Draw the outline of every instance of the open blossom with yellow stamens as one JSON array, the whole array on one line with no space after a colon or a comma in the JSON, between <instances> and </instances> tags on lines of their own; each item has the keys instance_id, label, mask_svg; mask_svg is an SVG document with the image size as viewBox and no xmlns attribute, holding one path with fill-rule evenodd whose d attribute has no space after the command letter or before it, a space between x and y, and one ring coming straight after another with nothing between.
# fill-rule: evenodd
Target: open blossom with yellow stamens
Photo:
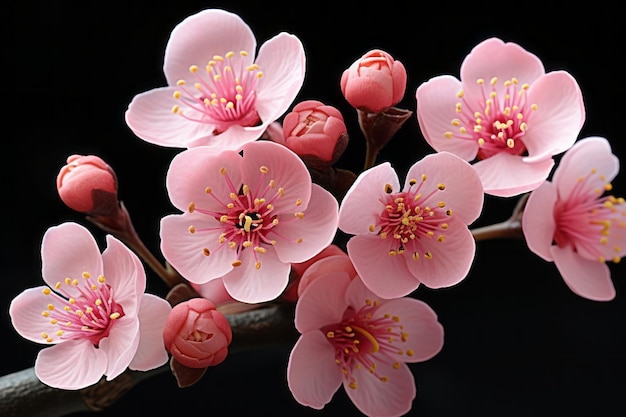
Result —
<instances>
[{"instance_id":1,"label":"open blossom with yellow stamens","mask_svg":"<svg viewBox=\"0 0 626 417\"><path fill-rule=\"evenodd\" d=\"M293 396L300 404L322 410L342 384L349 397L358 409L366 415L400 416L408 412L416 395L416 387L413 375L407 364L429 360L442 349L444 333L435 313L427 304L417 299L406 297L387 300L380 298L367 289L359 277L351 278L347 272L328 272L310 282L301 295L296 306L295 325L301 335L290 354L287 372L288 384Z\"/></svg>"},{"instance_id":2,"label":"open blossom with yellow stamens","mask_svg":"<svg viewBox=\"0 0 626 417\"><path fill-rule=\"evenodd\" d=\"M251 303L269 301L279 296L288 284L291 263L306 261L327 247L332 241L336 232L338 213L338 202L328 191L313 183L306 167L299 157L285 146L269 141L258 141L243 145L242 154L228 150L219 152L207 147L187 149L173 158L167 176L167 188L172 204L185 213L166 216L161 221L161 249L168 262L189 281L196 284L203 284L213 279L222 278L226 289L235 300Z\"/></svg>"},{"instance_id":3,"label":"open blossom with yellow stamens","mask_svg":"<svg viewBox=\"0 0 626 417\"><path fill-rule=\"evenodd\" d=\"M421 283L431 288L449 287L461 281L467 274L474 258L475 241L467 226L479 217L483 204L483 191L480 179L469 163L448 152L428 155L409 169L404 186L400 187L399 179L390 164L386 162L362 172L350 189L341 203L338 226L344 232L353 235L347 243L347 250L357 272L367 286L380 297L389 298L404 296L415 290Z\"/></svg>"},{"instance_id":4,"label":"open blossom with yellow stamens","mask_svg":"<svg viewBox=\"0 0 626 417\"><path fill-rule=\"evenodd\" d=\"M238 149L245 143L258 139L270 124L278 119L289 107L302 86L305 72L305 55L303 46L297 37L283 32L270 39L261 46L256 57L256 40L250 28L238 15L218 9L208 9L184 19L172 32L165 51L164 70L167 86L141 93L133 98L125 115L128 126L141 139L161 146L187 148L203 145L226 149Z\"/></svg>"},{"instance_id":5,"label":"open blossom with yellow stamens","mask_svg":"<svg viewBox=\"0 0 626 417\"><path fill-rule=\"evenodd\" d=\"M585 111L581 91L575 79L566 71L554 71L546 73L542 63L537 57L514 43L505 43L497 38L490 38L477 45L462 63L460 80L450 75L437 76L420 85L416 92L418 121L426 141L437 151L449 151L472 163L482 179L485 193L505 197L514 196L537 188L549 175L554 165L553 156L564 152L573 145L585 120Z\"/></svg>"},{"instance_id":6,"label":"open blossom with yellow stamens","mask_svg":"<svg viewBox=\"0 0 626 417\"><path fill-rule=\"evenodd\" d=\"M522 228L529 248L540 257L555 264L569 288L581 297L599 301L609 301L615 297L615 289L610 277L610 270L606 262L619 262L626 254L626 204L623 198L607 194L613 189L610 182L618 174L619 160L613 155L608 141L601 137L589 137L578 141L562 158L551 182L547 181L530 194L523 213Z\"/></svg>"},{"instance_id":7,"label":"open blossom with yellow stamens","mask_svg":"<svg viewBox=\"0 0 626 417\"><path fill-rule=\"evenodd\" d=\"M94 384L104 376L110 381L128 368L135 370L146 371L167 363L168 355L162 343L162 332L171 307L166 301L153 295L143 293L146 279L142 264L133 252L112 236L107 236L107 249L101 254L94 239L86 228L74 223L65 223L47 230L42 243L42 269L44 281L47 285L26 290L13 299L9 310L13 325L19 334L26 339L51 346L40 351L35 364L35 372L42 382L52 387L71 390L84 388Z\"/></svg>"}]
</instances>

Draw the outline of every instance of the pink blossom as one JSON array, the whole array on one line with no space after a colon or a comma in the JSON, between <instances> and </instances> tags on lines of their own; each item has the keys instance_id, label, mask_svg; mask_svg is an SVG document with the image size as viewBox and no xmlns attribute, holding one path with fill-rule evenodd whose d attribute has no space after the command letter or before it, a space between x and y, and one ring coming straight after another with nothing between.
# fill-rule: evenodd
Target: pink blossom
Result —
<instances>
[{"instance_id":1,"label":"pink blossom","mask_svg":"<svg viewBox=\"0 0 626 417\"><path fill-rule=\"evenodd\" d=\"M270 39L261 46L256 57L256 39L250 28L238 15L220 9L209 9L188 17L174 28L166 46L163 71L168 85L139 94L133 98L126 113L126 123L138 137L148 142L163 146L185 148L203 145L235 150L245 143L259 139L269 124L278 119L289 107L302 86L305 72L305 53L301 43L296 36L283 32Z\"/></svg>"},{"instance_id":2,"label":"pink blossom","mask_svg":"<svg viewBox=\"0 0 626 417\"><path fill-rule=\"evenodd\" d=\"M326 105L316 100L307 100L297 104L284 118L283 125L284 140L287 147L303 158L314 158L329 164L335 163L343 153L348 143L347 131L343 117L339 110L332 106Z\"/></svg>"},{"instance_id":3,"label":"pink blossom","mask_svg":"<svg viewBox=\"0 0 626 417\"><path fill-rule=\"evenodd\" d=\"M295 325L301 335L290 354L287 371L288 385L294 397L299 403L317 409L323 408L342 384L350 399L361 412L370 416L399 416L409 411L417 393L414 378L407 363L426 361L436 355L442 349L444 333L435 313L426 303L409 297L388 300L380 299L365 287L359 278L351 279L346 272L330 272L314 280L304 291L296 306Z\"/></svg>"},{"instance_id":4,"label":"pink blossom","mask_svg":"<svg viewBox=\"0 0 626 417\"><path fill-rule=\"evenodd\" d=\"M578 141L563 156L551 182L547 181L530 194L523 213L522 229L530 250L545 260L554 263L568 287L575 293L590 300L608 301L616 297L607 261L619 262L626 253L626 205L624 199L605 194L612 189L610 181L614 179L619 169L619 160L612 152L608 141L601 137L589 137Z\"/></svg>"},{"instance_id":5,"label":"pink blossom","mask_svg":"<svg viewBox=\"0 0 626 417\"><path fill-rule=\"evenodd\" d=\"M486 193L497 196L509 197L535 189L547 178L554 165L553 156L569 149L576 139L585 120L585 111L581 91L575 79L565 71L546 72L539 58L514 43L505 43L497 38L490 38L477 45L462 63L459 79L449 75L437 76L420 85L416 92L418 121L426 141L437 151L449 151L472 163L479 174Z\"/></svg>"},{"instance_id":6,"label":"pink blossom","mask_svg":"<svg viewBox=\"0 0 626 417\"><path fill-rule=\"evenodd\" d=\"M371 113L379 113L396 104L403 98L406 89L407 75L405 67L400 61L396 60L388 53L381 50L375 49L366 53L343 72L340 82L341 91L348 102L354 108Z\"/></svg>"},{"instance_id":7,"label":"pink blossom","mask_svg":"<svg viewBox=\"0 0 626 417\"><path fill-rule=\"evenodd\" d=\"M338 225L343 232L354 235L347 243L347 250L356 270L368 288L381 297L394 298L409 294L419 286L420 282L431 288L449 287L458 283L466 276L473 261L475 252L475 241L468 227L481 213L483 202L483 191L479 177L468 163L448 152L441 152L424 157L409 169L405 183L401 189L397 175L388 161L362 172L347 193L341 204Z\"/></svg>"},{"instance_id":8,"label":"pink blossom","mask_svg":"<svg viewBox=\"0 0 626 417\"><path fill-rule=\"evenodd\" d=\"M280 295L287 285L291 263L307 261L331 243L336 232L338 212L338 202L330 193L312 182L306 167L297 155L285 147L270 141L255 141L242 146L243 157L238 152L228 150L219 152L207 147L192 148L184 151L174 157L167 174L167 189L173 205L185 213L168 215L161 220L161 249L166 259L190 282L200 284L222 277L226 288L237 301L249 303L268 301Z\"/></svg>"},{"instance_id":9,"label":"pink blossom","mask_svg":"<svg viewBox=\"0 0 626 417\"><path fill-rule=\"evenodd\" d=\"M218 365L226 358L232 338L232 331L229 323L225 316L217 310L215 305L206 298L193 298L175 305L168 316L163 333L163 338L166 348L179 363L189 368L203 368Z\"/></svg>"},{"instance_id":10,"label":"pink blossom","mask_svg":"<svg viewBox=\"0 0 626 417\"><path fill-rule=\"evenodd\" d=\"M107 163L97 156L91 155L84 156L80 155L72 155L67 158L67 164L59 171L56 181L57 190L61 199L68 207L79 212L94 215L110 215L118 211L117 177L114 171Z\"/></svg>"},{"instance_id":11,"label":"pink blossom","mask_svg":"<svg viewBox=\"0 0 626 417\"><path fill-rule=\"evenodd\" d=\"M47 230L43 238L42 247L42 274L46 285L25 290L12 301L9 310L13 325L21 336L31 341L51 346L40 351L35 362L35 373L42 382L52 387L71 390L82 389L99 381L104 374L111 381L127 368L146 371L165 364L169 358L162 342L163 328L171 307L165 300L149 294L144 294L146 279L142 264L133 252L111 235L106 236L107 248L101 255L96 242L87 229L75 223L65 223Z\"/></svg>"}]
</instances>

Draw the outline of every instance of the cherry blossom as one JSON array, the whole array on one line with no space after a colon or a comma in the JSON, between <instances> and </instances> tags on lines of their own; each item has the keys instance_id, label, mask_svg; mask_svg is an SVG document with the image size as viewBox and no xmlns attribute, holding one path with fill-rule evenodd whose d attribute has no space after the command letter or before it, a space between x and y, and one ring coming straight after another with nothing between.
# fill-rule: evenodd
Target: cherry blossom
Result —
<instances>
[{"instance_id":1,"label":"cherry blossom","mask_svg":"<svg viewBox=\"0 0 626 417\"><path fill-rule=\"evenodd\" d=\"M619 160L612 152L608 141L601 137L589 137L580 140L565 153L555 171L551 182L547 181L530 194L523 213L522 228L529 248L544 260L554 262L564 281L573 292L585 298L600 301L609 301L615 297L615 289L611 279L610 269L606 262L619 262L626 253L626 205L624 199L608 194L612 189L611 182L619 171Z\"/></svg>"},{"instance_id":2,"label":"cherry blossom","mask_svg":"<svg viewBox=\"0 0 626 417\"><path fill-rule=\"evenodd\" d=\"M390 163L385 162L361 173L341 203L338 226L344 232L353 235L347 243L347 250L357 272L368 288L381 297L392 298L403 296L413 292L421 283L431 288L449 287L458 283L466 276L473 261L475 252L475 241L468 227L479 215L482 209L484 196L480 179L469 163L448 152L441 152L428 155L413 165L409 170L403 187Z\"/></svg>"},{"instance_id":3,"label":"cherry blossom","mask_svg":"<svg viewBox=\"0 0 626 417\"><path fill-rule=\"evenodd\" d=\"M342 384L350 399L361 412L369 416L399 416L408 412L416 395L415 381L408 364L430 359L440 351L443 345L443 329L434 311L425 303L414 298L406 297L388 300L380 299L368 289L358 277L351 279L346 272L329 272L311 282L303 292L296 306L295 325L301 335L290 353L287 372L288 385L295 399L300 403L315 409L323 409Z\"/></svg>"},{"instance_id":4,"label":"cherry blossom","mask_svg":"<svg viewBox=\"0 0 626 417\"><path fill-rule=\"evenodd\" d=\"M460 80L450 75L437 76L421 84L416 91L418 121L425 140L437 151L449 151L472 163L482 180L485 193L497 196L510 197L535 189L548 177L554 165L553 156L564 152L573 145L585 120L585 112L581 90L576 81L568 72L560 70L547 73L538 57L514 43L506 43L497 38L490 38L477 45L461 64Z\"/></svg>"},{"instance_id":5,"label":"cherry blossom","mask_svg":"<svg viewBox=\"0 0 626 417\"><path fill-rule=\"evenodd\" d=\"M141 371L146 371L165 364L169 359L161 338L166 320L171 308L169 303L159 297L144 293L146 278L143 266L135 254L114 237L107 235L107 248L101 255L96 242L87 229L75 223L65 223L48 229L42 240L42 274L46 285L25 290L12 301L9 310L13 325L21 336L31 341L50 346L39 351L34 367L36 375L43 383L56 388L74 390L93 385L105 375L107 380L112 380L128 368Z\"/></svg>"},{"instance_id":6,"label":"cherry blossom","mask_svg":"<svg viewBox=\"0 0 626 417\"><path fill-rule=\"evenodd\" d=\"M126 113L126 121L131 130L141 139L160 146L186 148L204 145L228 149L238 149L245 143L258 139L270 124L279 118L289 107L302 86L305 72L305 54L302 44L296 36L282 32L270 39L261 46L256 57L256 39L250 28L238 15L219 9L208 9L188 17L174 28L166 46L163 71L168 85L139 94L133 98Z\"/></svg>"},{"instance_id":7,"label":"cherry blossom","mask_svg":"<svg viewBox=\"0 0 626 417\"><path fill-rule=\"evenodd\" d=\"M184 213L168 215L161 220L161 251L171 265L192 283L203 284L213 279L222 278L227 291L238 301L252 303L267 301L278 297L288 284L291 263L306 261L321 251L331 243L336 233L338 210L337 200L326 190L312 182L306 167L297 155L282 145L269 141L255 141L242 146L243 155L231 150L218 152L206 146L185 150L173 158L167 174L166 186L172 203Z\"/></svg>"}]
</instances>

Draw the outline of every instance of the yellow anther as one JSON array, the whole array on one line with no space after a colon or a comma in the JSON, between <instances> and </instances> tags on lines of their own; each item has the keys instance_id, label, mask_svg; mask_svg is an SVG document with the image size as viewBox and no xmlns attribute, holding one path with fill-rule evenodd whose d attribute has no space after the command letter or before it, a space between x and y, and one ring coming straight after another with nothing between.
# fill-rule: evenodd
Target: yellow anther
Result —
<instances>
[{"instance_id":1,"label":"yellow anther","mask_svg":"<svg viewBox=\"0 0 626 417\"><path fill-rule=\"evenodd\" d=\"M498 78L497 77L493 77L490 81L490 84L493 86L495 86L498 80Z\"/></svg>"},{"instance_id":2,"label":"yellow anther","mask_svg":"<svg viewBox=\"0 0 626 417\"><path fill-rule=\"evenodd\" d=\"M464 94L464 92L465 91L461 90L457 93L457 98L463 98Z\"/></svg>"},{"instance_id":3,"label":"yellow anther","mask_svg":"<svg viewBox=\"0 0 626 417\"><path fill-rule=\"evenodd\" d=\"M194 234L195 232L195 227L192 225L191 224L188 228L189 233Z\"/></svg>"},{"instance_id":4,"label":"yellow anther","mask_svg":"<svg viewBox=\"0 0 626 417\"><path fill-rule=\"evenodd\" d=\"M113 313L109 315L110 319L114 320L119 318L120 317L120 313L116 312Z\"/></svg>"},{"instance_id":5,"label":"yellow anther","mask_svg":"<svg viewBox=\"0 0 626 417\"><path fill-rule=\"evenodd\" d=\"M448 131L444 132L444 137L448 139L452 138L453 137L453 133L451 131Z\"/></svg>"},{"instance_id":6,"label":"yellow anther","mask_svg":"<svg viewBox=\"0 0 626 417\"><path fill-rule=\"evenodd\" d=\"M437 186L438 189L441 190L445 190L446 187L445 184L441 183L440 182Z\"/></svg>"},{"instance_id":7,"label":"yellow anther","mask_svg":"<svg viewBox=\"0 0 626 417\"><path fill-rule=\"evenodd\" d=\"M392 193L393 189L391 185L387 183L384 185L384 189L385 193L389 194Z\"/></svg>"},{"instance_id":8,"label":"yellow anther","mask_svg":"<svg viewBox=\"0 0 626 417\"><path fill-rule=\"evenodd\" d=\"M185 85L186 83L186 81L182 79L178 80L176 83L176 85L181 86Z\"/></svg>"},{"instance_id":9,"label":"yellow anther","mask_svg":"<svg viewBox=\"0 0 626 417\"><path fill-rule=\"evenodd\" d=\"M483 85L484 83L484 79L480 78L478 79L476 80L478 81L476 81L478 85Z\"/></svg>"},{"instance_id":10,"label":"yellow anther","mask_svg":"<svg viewBox=\"0 0 626 417\"><path fill-rule=\"evenodd\" d=\"M512 148L515 146L515 143L513 139L512 138L508 138L506 142L507 143L507 147Z\"/></svg>"},{"instance_id":11,"label":"yellow anther","mask_svg":"<svg viewBox=\"0 0 626 417\"><path fill-rule=\"evenodd\" d=\"M174 105L171 110L172 113L177 114L179 113L180 109L178 105Z\"/></svg>"},{"instance_id":12,"label":"yellow anther","mask_svg":"<svg viewBox=\"0 0 626 417\"><path fill-rule=\"evenodd\" d=\"M538 107L537 104L532 104L531 107L532 110L535 111L539 108Z\"/></svg>"},{"instance_id":13,"label":"yellow anther","mask_svg":"<svg viewBox=\"0 0 626 417\"><path fill-rule=\"evenodd\" d=\"M173 98L178 99L180 99L181 95L182 95L180 91L175 91L173 94Z\"/></svg>"}]
</instances>

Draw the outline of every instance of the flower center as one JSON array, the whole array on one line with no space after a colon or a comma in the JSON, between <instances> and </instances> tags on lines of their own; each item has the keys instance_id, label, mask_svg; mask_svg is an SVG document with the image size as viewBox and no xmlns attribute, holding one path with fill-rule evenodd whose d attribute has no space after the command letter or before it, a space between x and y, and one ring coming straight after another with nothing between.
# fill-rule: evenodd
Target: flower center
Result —
<instances>
[{"instance_id":1,"label":"flower center","mask_svg":"<svg viewBox=\"0 0 626 417\"><path fill-rule=\"evenodd\" d=\"M597 169L593 169L584 177L580 177L567 200L559 200L555 206L554 211L556 226L554 241L560 247L572 246L574 250L582 256L603 262L610 260L617 263L624 254L624 248L620 247L614 240L615 229L619 227L618 235L625 233L626 223L626 206L624 198L617 198L612 195L605 195L605 192L612 190L612 185L606 181L605 176L598 173ZM597 186L603 184L602 188Z\"/></svg>"},{"instance_id":2,"label":"flower center","mask_svg":"<svg viewBox=\"0 0 626 417\"><path fill-rule=\"evenodd\" d=\"M427 248L422 239L425 238L430 239L434 238L440 243L445 240L445 232L448 228L447 220L452 214L451 210L445 209L446 203L442 201L437 202L435 207L424 204L437 193L445 190L445 185L440 182L434 190L428 190L425 195L422 189L427 177L423 174L420 182L414 179L409 180L409 188L405 191L394 193L391 185L385 184L385 196L379 200L384 206L377 223L369 226L370 232L375 232L383 239L390 239L390 249L388 253L392 256L401 255L408 250L414 260L419 260L422 256L428 259L432 259L432 253Z\"/></svg>"},{"instance_id":3,"label":"flower center","mask_svg":"<svg viewBox=\"0 0 626 417\"><path fill-rule=\"evenodd\" d=\"M181 88L172 95L182 104L173 105L172 112L194 122L210 124L215 126L214 134L219 134L234 125L247 127L256 125L260 119L255 107L256 97L256 88L258 81L263 75L257 64L252 64L244 68L242 61L234 62L235 53L231 51L222 56L216 55L207 64L203 73L197 65L191 65L189 69L194 78L193 89L189 88L186 80L179 80L176 85ZM249 54L245 51L241 51L239 56L244 57Z\"/></svg>"},{"instance_id":4,"label":"flower center","mask_svg":"<svg viewBox=\"0 0 626 417\"><path fill-rule=\"evenodd\" d=\"M411 349L403 350L401 344L407 341L408 335L403 329L399 317L387 314L375 316L380 303L367 299L357 311L350 306L344 314L344 319L339 323L326 326L321 330L326 334L327 340L335 347L335 360L348 380L351 388L356 389L358 385L356 371L363 368L367 370L383 382L388 382L389 375L380 375L377 371L377 363L391 364L396 369L400 367L396 355L404 355L411 356L415 353Z\"/></svg>"},{"instance_id":5,"label":"flower center","mask_svg":"<svg viewBox=\"0 0 626 417\"><path fill-rule=\"evenodd\" d=\"M477 159L485 159L501 152L505 152L514 155L522 155L528 152L523 142L523 137L528 128L528 122L533 111L537 110L537 104L529 104L526 100L526 93L529 88L528 84L519 85L519 81L515 77L505 81L502 87L498 85L498 77L493 77L487 86L484 79L478 79L477 84L481 86L482 96L478 101L467 101L463 89L457 95L459 101L456 105L457 118L452 119L451 124L457 130L445 131L444 136L449 139L458 139L475 141L479 147Z\"/></svg>"},{"instance_id":6,"label":"flower center","mask_svg":"<svg viewBox=\"0 0 626 417\"><path fill-rule=\"evenodd\" d=\"M117 319L124 316L123 308L115 302L111 287L105 283L105 278L101 275L95 280L91 279L91 273L83 272L81 279L75 279L67 278L62 282L57 283L53 290L47 287L43 289L44 294L53 298L41 315L48 320L51 326L51 331L42 333L42 338L47 342L51 343L55 341L55 336L61 339L75 339L86 338L97 347L101 339L108 336L111 328ZM69 294L75 294L77 290L80 295L75 298ZM69 292L65 287L73 287Z\"/></svg>"},{"instance_id":7,"label":"flower center","mask_svg":"<svg viewBox=\"0 0 626 417\"><path fill-rule=\"evenodd\" d=\"M217 211L209 210L198 207L192 202L189 206L189 212L199 212L210 216L218 220L222 225L218 228L223 231L219 236L217 245L212 246L217 250L226 247L237 251L237 259L231 264L235 267L242 266L241 254L245 248L251 248L254 253L255 269L261 269L261 262L259 256L267 252L267 246L272 246L277 243L267 235L271 233L278 234L276 227L281 223L304 218L304 213L300 211L293 212L293 218L281 216L289 210L285 209L277 209L274 204L284 195L284 188L277 186L275 179L266 180L269 170L266 166L260 166L259 170L261 175L257 184L252 188L245 183L237 190L229 177L226 168L220 168L220 172L227 184L230 191L227 199L222 199L214 193L212 187L206 187L205 192L221 204L222 209ZM199 229L192 225L188 228L191 233L212 230L216 228ZM204 255L210 256L212 252L206 246L203 250ZM302 205L302 200L298 198L295 202L295 207ZM292 243L301 243L303 238L297 237Z\"/></svg>"}]
</instances>

